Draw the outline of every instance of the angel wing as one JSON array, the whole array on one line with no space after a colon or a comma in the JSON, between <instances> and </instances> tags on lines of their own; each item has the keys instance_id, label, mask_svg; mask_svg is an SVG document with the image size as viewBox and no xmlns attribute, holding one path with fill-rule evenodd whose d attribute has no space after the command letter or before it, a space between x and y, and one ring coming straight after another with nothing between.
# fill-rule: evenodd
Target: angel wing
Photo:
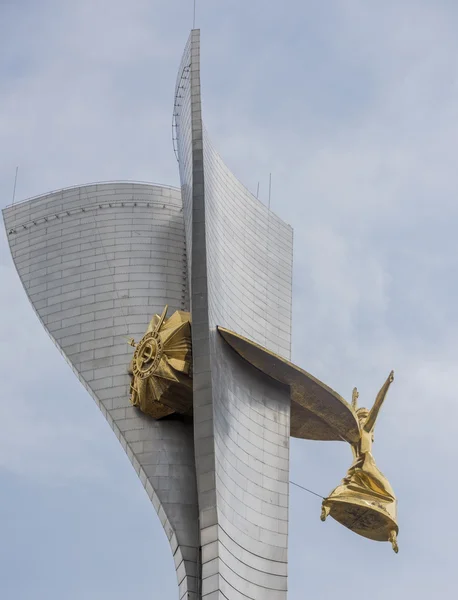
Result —
<instances>
[{"instance_id":1,"label":"angel wing","mask_svg":"<svg viewBox=\"0 0 458 600\"><path fill-rule=\"evenodd\" d=\"M218 331L224 339L238 354L252 365L270 377L290 387L291 399L291 435L298 438L328 441L346 441L350 443L357 443L360 438L359 424L354 410L340 395L316 378L299 367L254 342L227 329L218 326Z\"/></svg>"},{"instance_id":2,"label":"angel wing","mask_svg":"<svg viewBox=\"0 0 458 600\"><path fill-rule=\"evenodd\" d=\"M376 421L381 407L384 401L389 388L394 379L394 371L391 371L387 379L381 388L377 396L373 406L369 413L366 423L364 425L364 429L368 432L372 430L375 426Z\"/></svg>"}]
</instances>

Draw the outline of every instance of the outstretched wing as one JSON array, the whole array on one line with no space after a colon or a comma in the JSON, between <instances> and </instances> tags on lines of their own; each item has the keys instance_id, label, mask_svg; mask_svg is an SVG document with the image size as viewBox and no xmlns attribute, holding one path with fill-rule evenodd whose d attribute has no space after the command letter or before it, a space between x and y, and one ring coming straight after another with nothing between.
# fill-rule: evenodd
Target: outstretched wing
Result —
<instances>
[{"instance_id":1,"label":"outstretched wing","mask_svg":"<svg viewBox=\"0 0 458 600\"><path fill-rule=\"evenodd\" d=\"M340 396L326 385L299 367L246 338L219 326L218 331L226 341L238 354L252 365L277 381L290 386L291 392L291 435L298 438L328 441L333 440L339 441L343 440L352 443L358 442L360 438L359 424L355 413L351 406Z\"/></svg>"}]
</instances>

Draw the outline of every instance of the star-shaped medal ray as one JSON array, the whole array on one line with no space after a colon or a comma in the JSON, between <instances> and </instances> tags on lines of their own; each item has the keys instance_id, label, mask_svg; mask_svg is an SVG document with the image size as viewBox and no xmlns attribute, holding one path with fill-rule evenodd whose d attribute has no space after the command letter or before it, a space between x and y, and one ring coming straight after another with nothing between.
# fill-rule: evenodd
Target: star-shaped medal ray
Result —
<instances>
[{"instance_id":1,"label":"star-shaped medal ray","mask_svg":"<svg viewBox=\"0 0 458 600\"><path fill-rule=\"evenodd\" d=\"M131 394L131 403L150 416L159 419L174 413L192 414L191 345L190 314L184 311L177 311L167 320L167 305L161 315L154 315L142 340L137 345L132 339L130 343L136 348L129 370L132 377Z\"/></svg>"}]
</instances>

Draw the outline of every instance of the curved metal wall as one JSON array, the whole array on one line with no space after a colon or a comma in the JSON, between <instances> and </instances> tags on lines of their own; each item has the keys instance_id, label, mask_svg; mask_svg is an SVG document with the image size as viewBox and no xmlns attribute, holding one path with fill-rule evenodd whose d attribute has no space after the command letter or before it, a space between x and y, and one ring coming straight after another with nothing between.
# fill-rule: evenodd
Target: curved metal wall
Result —
<instances>
[{"instance_id":1,"label":"curved metal wall","mask_svg":"<svg viewBox=\"0 0 458 600\"><path fill-rule=\"evenodd\" d=\"M290 392L246 363L227 346L215 329L219 324L242 334L288 359L290 354L291 312L292 231L239 183L214 151L202 125L200 85L200 33L192 31L178 74L174 111L174 120L183 202L177 189L138 183L107 183L62 190L7 208L4 215L14 261L28 295L42 323L112 427L130 459L157 510L171 544L177 570L180 599L285 600L287 585L288 477L289 470ZM133 353L123 336L141 338L152 315L168 303L171 310L192 308L194 425L175 420L152 421L130 406L127 367Z\"/></svg>"},{"instance_id":2,"label":"curved metal wall","mask_svg":"<svg viewBox=\"0 0 458 600\"><path fill-rule=\"evenodd\" d=\"M133 352L124 336L141 339L154 312L161 313L165 304L169 304L169 314L176 310L189 308L186 276L186 258L181 197L178 189L138 183L106 183L61 190L4 209L4 218L14 262L28 296L43 325L82 383L94 399L124 448L157 511L170 543L174 555L181 598L191 598L196 588L196 565L198 558L198 518L192 425L172 420L154 422L131 406L129 400L130 378L126 371Z\"/></svg>"},{"instance_id":3,"label":"curved metal wall","mask_svg":"<svg viewBox=\"0 0 458 600\"><path fill-rule=\"evenodd\" d=\"M209 299L210 321L212 326L220 325L235 331L285 358L290 359L291 337L292 260L293 243L291 227L285 223L256 198L235 178L214 149L204 129L204 158L207 259L209 286Z\"/></svg>"},{"instance_id":4,"label":"curved metal wall","mask_svg":"<svg viewBox=\"0 0 458 600\"><path fill-rule=\"evenodd\" d=\"M200 89L200 37L198 31L193 31L181 65L189 66L190 77L181 82L175 114L188 254L192 256L190 277L193 326L195 442L202 554L202 598L237 600L285 600L287 591L287 553L290 392L247 364L228 348L216 332L216 326L221 325L248 337L286 358L290 355L291 319L292 230L248 192L230 172L213 149L202 127Z\"/></svg>"}]
</instances>

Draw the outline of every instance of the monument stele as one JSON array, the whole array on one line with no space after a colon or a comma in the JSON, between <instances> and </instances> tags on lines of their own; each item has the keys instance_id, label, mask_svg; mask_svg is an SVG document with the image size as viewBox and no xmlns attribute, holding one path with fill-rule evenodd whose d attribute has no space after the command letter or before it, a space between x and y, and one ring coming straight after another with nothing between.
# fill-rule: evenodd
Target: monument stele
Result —
<instances>
[{"instance_id":1,"label":"monument stele","mask_svg":"<svg viewBox=\"0 0 458 600\"><path fill-rule=\"evenodd\" d=\"M3 212L12 256L23 285L38 318L83 385L92 396L129 457L164 527L175 562L180 600L287 600L289 472L289 437L348 442L355 459L342 483L322 502L322 520L329 515L353 531L371 539L390 542L397 552L396 500L391 486L375 465L371 449L376 418L394 375L389 376L370 411L358 407L356 390L351 405L322 382L290 362L293 230L235 179L215 151L201 120L200 31L191 31L178 72L173 113L174 146L182 187L125 181L88 184L51 192L7 207Z\"/></svg>"}]
</instances>

